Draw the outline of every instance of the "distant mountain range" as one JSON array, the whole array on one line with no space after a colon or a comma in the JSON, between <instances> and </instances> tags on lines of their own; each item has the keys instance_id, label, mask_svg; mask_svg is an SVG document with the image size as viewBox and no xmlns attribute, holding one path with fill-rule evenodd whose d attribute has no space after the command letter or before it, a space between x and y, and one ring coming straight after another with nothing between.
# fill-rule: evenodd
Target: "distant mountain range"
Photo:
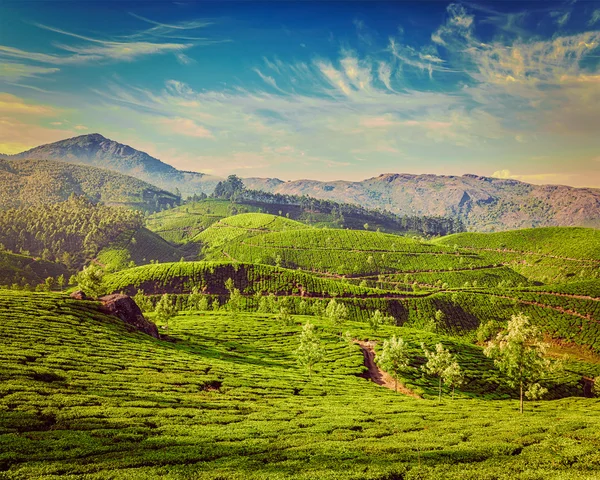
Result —
<instances>
[{"instance_id":1,"label":"distant mountain range","mask_svg":"<svg viewBox=\"0 0 600 480\"><path fill-rule=\"evenodd\" d=\"M380 208L402 215L452 216L460 218L470 231L492 231L541 226L584 226L600 228L600 189L550 185L534 185L514 180L499 179L474 175L452 176L397 174L384 174L358 182L341 181L325 182L310 180L283 181L275 178L245 178L244 182L247 188L288 195L305 195L317 198L356 204L372 209ZM108 139L97 133L77 137L38 147L16 155L1 157L13 160L45 159L96 166L136 177L171 192L178 190L184 197L196 193L210 194L221 178L200 173L181 171L143 152Z\"/></svg>"},{"instance_id":2,"label":"distant mountain range","mask_svg":"<svg viewBox=\"0 0 600 480\"><path fill-rule=\"evenodd\" d=\"M309 180L299 180L287 182L258 178L244 179L247 188L289 195L304 195L341 202L360 204L366 208L382 208L401 215L436 215L460 218L469 230L480 231L491 231L544 226L577 226L600 227L600 189L574 187L554 185L534 185L515 180L486 177L468 174L459 176L419 175L405 174L383 174L376 177L357 182L342 181L324 182Z\"/></svg>"}]
</instances>

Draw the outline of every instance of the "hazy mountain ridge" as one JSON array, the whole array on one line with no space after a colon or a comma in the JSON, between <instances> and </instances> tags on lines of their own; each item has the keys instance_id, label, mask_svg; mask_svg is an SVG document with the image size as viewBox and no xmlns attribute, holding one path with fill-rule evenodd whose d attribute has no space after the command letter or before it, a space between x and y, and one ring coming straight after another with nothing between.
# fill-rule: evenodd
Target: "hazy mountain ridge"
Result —
<instances>
[{"instance_id":1,"label":"hazy mountain ridge","mask_svg":"<svg viewBox=\"0 0 600 480\"><path fill-rule=\"evenodd\" d=\"M312 180L281 181L277 182L272 179L249 178L244 180L247 187L282 194L303 195L349 203L357 203L367 208L381 208L403 215L424 215L457 216L472 230L490 231L541 226L581 226L600 227L600 189L582 188L554 185L535 185L509 179L500 179L469 174L458 176L395 174L388 173L357 182L343 181L323 182Z\"/></svg>"},{"instance_id":2,"label":"hazy mountain ridge","mask_svg":"<svg viewBox=\"0 0 600 480\"><path fill-rule=\"evenodd\" d=\"M550 185L534 185L510 179L502 179L473 175L451 176L388 173L356 182L342 180L327 182L306 179L285 182L276 178L245 178L246 188L287 195L303 195L340 202L357 204L370 209L385 209L397 214L457 217L471 230L490 231L545 226L584 226L600 228L600 189ZM179 190L184 197L201 193L211 194L221 178L200 173L179 170L143 152L108 139L99 134L89 134L45 145L11 156L2 156L11 160L46 159L97 166L130 175L172 192Z\"/></svg>"},{"instance_id":3,"label":"hazy mountain ridge","mask_svg":"<svg viewBox=\"0 0 600 480\"><path fill-rule=\"evenodd\" d=\"M65 201L71 194L82 195L95 201L101 201L105 204L127 206L148 211L155 211L166 206L176 204L179 200L175 195L136 178L112 171L84 165L77 165L49 160L0 160L0 209L33 206Z\"/></svg>"},{"instance_id":4,"label":"hazy mountain ridge","mask_svg":"<svg viewBox=\"0 0 600 480\"><path fill-rule=\"evenodd\" d=\"M15 160L35 159L56 160L71 163L88 165L112 170L135 177L172 192L178 189L184 196L202 192L210 194L221 178L195 172L181 171L166 163L132 147L110 140L99 134L95 133L71 138L44 145L13 155L0 155L0 158Z\"/></svg>"}]
</instances>

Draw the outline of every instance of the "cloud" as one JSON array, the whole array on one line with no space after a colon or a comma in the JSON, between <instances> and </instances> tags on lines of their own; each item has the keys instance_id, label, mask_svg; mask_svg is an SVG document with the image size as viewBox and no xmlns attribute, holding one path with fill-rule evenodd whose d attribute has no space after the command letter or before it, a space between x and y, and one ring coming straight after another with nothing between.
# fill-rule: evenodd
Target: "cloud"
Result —
<instances>
[{"instance_id":1,"label":"cloud","mask_svg":"<svg viewBox=\"0 0 600 480\"><path fill-rule=\"evenodd\" d=\"M53 107L28 103L24 99L7 93L0 93L0 114L20 114L36 116L45 116L54 115L59 111Z\"/></svg>"},{"instance_id":2,"label":"cloud","mask_svg":"<svg viewBox=\"0 0 600 480\"><path fill-rule=\"evenodd\" d=\"M204 138L213 139L214 137L212 133L208 129L201 125L199 125L192 120L187 118L165 118L163 119L156 120L156 123L162 127L167 128L170 132L175 134L198 138Z\"/></svg>"},{"instance_id":3,"label":"cloud","mask_svg":"<svg viewBox=\"0 0 600 480\"><path fill-rule=\"evenodd\" d=\"M595 25L599 20L600 22L600 9L596 9L592 14L588 22L588 25L591 26Z\"/></svg>"},{"instance_id":4,"label":"cloud","mask_svg":"<svg viewBox=\"0 0 600 480\"><path fill-rule=\"evenodd\" d=\"M199 37L182 37L179 32L198 29L210 25L210 22L198 21L189 21L178 24L166 24L150 20L138 15L131 14L135 17L155 26L129 36L104 39L79 34L58 28L42 24L33 24L40 28L64 36L77 39L80 43L72 44L56 42L52 45L63 53L57 54L28 51L5 45L0 45L0 58L16 59L55 65L79 65L92 62L107 61L124 61L129 62L143 56L173 53L180 63L186 65L194 63L193 59L182 52L195 46L216 43L227 40L213 40ZM36 74L45 73L52 73L51 68L41 72L40 67L32 67L20 68L24 75L28 72ZM156 37L167 38L180 41L156 41ZM13 66L13 76L19 72L18 68ZM31 69L38 68L37 72ZM189 40L182 43L185 38Z\"/></svg>"},{"instance_id":5,"label":"cloud","mask_svg":"<svg viewBox=\"0 0 600 480\"><path fill-rule=\"evenodd\" d=\"M567 184L572 183L574 177L578 177L580 173L547 173L525 174L513 174L508 168L494 172L491 176L495 178L504 179L510 179L517 180L528 183L539 184Z\"/></svg>"},{"instance_id":6,"label":"cloud","mask_svg":"<svg viewBox=\"0 0 600 480\"><path fill-rule=\"evenodd\" d=\"M15 82L23 78L38 77L42 75L46 75L58 72L59 68L51 68L36 66L13 62L4 62L0 64L0 78L9 81Z\"/></svg>"},{"instance_id":7,"label":"cloud","mask_svg":"<svg viewBox=\"0 0 600 480\"><path fill-rule=\"evenodd\" d=\"M73 127L75 130L80 131L85 131L90 129L86 126L82 125L75 125L77 126Z\"/></svg>"},{"instance_id":8,"label":"cloud","mask_svg":"<svg viewBox=\"0 0 600 480\"><path fill-rule=\"evenodd\" d=\"M15 154L32 148L41 144L50 143L66 138L78 135L74 130L49 128L37 124L30 118L24 121L18 120L13 117L0 116L0 152L7 154Z\"/></svg>"}]
</instances>

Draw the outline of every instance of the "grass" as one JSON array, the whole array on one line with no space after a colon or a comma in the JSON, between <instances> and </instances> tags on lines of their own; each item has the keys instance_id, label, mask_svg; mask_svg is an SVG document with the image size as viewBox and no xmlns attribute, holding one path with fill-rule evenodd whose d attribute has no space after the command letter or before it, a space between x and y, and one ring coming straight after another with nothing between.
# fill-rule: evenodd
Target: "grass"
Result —
<instances>
[{"instance_id":1,"label":"grass","mask_svg":"<svg viewBox=\"0 0 600 480\"><path fill-rule=\"evenodd\" d=\"M129 330L115 318L99 314L93 303L79 302L56 295L1 293L0 332L5 343L0 355L0 465L3 479L62 478L149 478L254 479L293 478L356 479L519 478L524 479L597 478L600 471L599 438L600 400L578 398L528 403L525 416L517 416L517 402L465 397L452 401L445 397L443 403L401 396L357 376L362 370L362 356L357 346L340 342L324 320L316 321L327 356L311 379L296 364L293 354L303 317L296 317L290 326L276 321L271 316L194 313L177 317L170 322L170 341L159 341ZM364 337L368 334L361 324L351 324L352 334Z\"/></svg>"}]
</instances>

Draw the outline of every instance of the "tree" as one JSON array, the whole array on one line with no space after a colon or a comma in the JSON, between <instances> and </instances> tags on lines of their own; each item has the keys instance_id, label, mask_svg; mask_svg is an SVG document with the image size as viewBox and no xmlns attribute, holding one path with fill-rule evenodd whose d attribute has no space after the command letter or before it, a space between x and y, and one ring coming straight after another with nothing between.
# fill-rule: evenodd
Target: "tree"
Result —
<instances>
[{"instance_id":1,"label":"tree","mask_svg":"<svg viewBox=\"0 0 600 480\"><path fill-rule=\"evenodd\" d=\"M394 317L383 315L378 309L368 318L368 323L371 328L373 332L376 332L380 326L385 325L392 325L395 321Z\"/></svg>"},{"instance_id":2,"label":"tree","mask_svg":"<svg viewBox=\"0 0 600 480\"><path fill-rule=\"evenodd\" d=\"M439 386L439 394L438 401L441 402L442 383L447 380L447 376L446 372L456 361L450 352L444 348L443 344L439 343L435 345L435 351L429 351L423 343L421 346L427 359L427 363L421 367L428 374L438 377L439 381L438 388Z\"/></svg>"},{"instance_id":3,"label":"tree","mask_svg":"<svg viewBox=\"0 0 600 480\"><path fill-rule=\"evenodd\" d=\"M489 341L487 346L484 350L484 354L493 359L496 366L507 376L509 383L513 388L519 386L520 414L524 409L524 396L531 400L540 398L548 391L537 383L549 367L550 362L544 357L547 347L539 329L529 323L529 318L521 312L512 316L505 331L498 333L495 339Z\"/></svg>"},{"instance_id":4,"label":"tree","mask_svg":"<svg viewBox=\"0 0 600 480\"><path fill-rule=\"evenodd\" d=\"M147 312L153 310L152 303L149 298L145 296L143 289L139 289L133 297L134 302L136 303L142 312Z\"/></svg>"},{"instance_id":5,"label":"tree","mask_svg":"<svg viewBox=\"0 0 600 480\"><path fill-rule=\"evenodd\" d=\"M242 306L243 298L239 289L234 288L230 295L229 299L226 305L228 310L235 315L242 310Z\"/></svg>"},{"instance_id":6,"label":"tree","mask_svg":"<svg viewBox=\"0 0 600 480\"><path fill-rule=\"evenodd\" d=\"M443 373L444 380L452 389L452 399L454 399L455 388L463 384L464 382L464 375L460 366L455 360Z\"/></svg>"},{"instance_id":7,"label":"tree","mask_svg":"<svg viewBox=\"0 0 600 480\"><path fill-rule=\"evenodd\" d=\"M56 280L52 277L47 277L44 282L44 287L46 291L51 291L54 289L56 282Z\"/></svg>"},{"instance_id":8,"label":"tree","mask_svg":"<svg viewBox=\"0 0 600 480\"><path fill-rule=\"evenodd\" d=\"M99 296L102 290L103 273L102 269L93 264L91 264L75 275L75 282L80 290L82 290L85 294L95 298Z\"/></svg>"},{"instance_id":9,"label":"tree","mask_svg":"<svg viewBox=\"0 0 600 480\"><path fill-rule=\"evenodd\" d=\"M235 175L229 175L227 179L224 181L219 182L215 188L213 195L215 197L229 200L235 197L245 189L243 182L240 178Z\"/></svg>"},{"instance_id":10,"label":"tree","mask_svg":"<svg viewBox=\"0 0 600 480\"><path fill-rule=\"evenodd\" d=\"M395 379L395 390L398 391L398 379L401 371L408 367L409 360L410 358L408 354L408 346L401 337L394 336L389 340L384 341L381 353L377 355L375 361L382 369L390 374Z\"/></svg>"},{"instance_id":11,"label":"tree","mask_svg":"<svg viewBox=\"0 0 600 480\"><path fill-rule=\"evenodd\" d=\"M306 369L311 377L314 366L324 358L325 352L315 331L314 330L314 326L308 321L303 327L300 336L298 349L295 352L298 364Z\"/></svg>"},{"instance_id":12,"label":"tree","mask_svg":"<svg viewBox=\"0 0 600 480\"><path fill-rule=\"evenodd\" d=\"M600 376L599 376L594 379L594 383L592 388L592 392L596 397L600 397Z\"/></svg>"},{"instance_id":13,"label":"tree","mask_svg":"<svg viewBox=\"0 0 600 480\"><path fill-rule=\"evenodd\" d=\"M331 299L325 310L326 317L330 319L334 327L340 329L343 324L348 318L348 311L346 307L343 303L338 303L335 299ZM340 330L339 334L340 338L342 333Z\"/></svg>"},{"instance_id":14,"label":"tree","mask_svg":"<svg viewBox=\"0 0 600 480\"><path fill-rule=\"evenodd\" d=\"M293 323L293 319L287 308L283 307L280 307L279 313L276 315L275 319L285 324L286 325L292 325Z\"/></svg>"},{"instance_id":15,"label":"tree","mask_svg":"<svg viewBox=\"0 0 600 480\"><path fill-rule=\"evenodd\" d=\"M58 276L56 282L61 292L63 291L66 281L64 274L62 274Z\"/></svg>"},{"instance_id":16,"label":"tree","mask_svg":"<svg viewBox=\"0 0 600 480\"><path fill-rule=\"evenodd\" d=\"M159 301L156 306L155 311L156 319L161 322L165 323L167 334L168 332L168 321L176 315L176 311L170 298L168 294L164 293L161 297Z\"/></svg>"}]
</instances>

